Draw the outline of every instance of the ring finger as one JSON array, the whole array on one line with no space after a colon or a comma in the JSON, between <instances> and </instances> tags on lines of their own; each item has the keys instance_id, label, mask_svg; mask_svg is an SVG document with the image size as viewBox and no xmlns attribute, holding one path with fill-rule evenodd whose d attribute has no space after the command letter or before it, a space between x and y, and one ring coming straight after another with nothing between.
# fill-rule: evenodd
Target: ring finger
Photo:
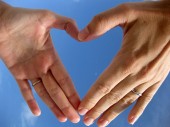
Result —
<instances>
[{"instance_id":1,"label":"ring finger","mask_svg":"<svg viewBox=\"0 0 170 127\"><path fill-rule=\"evenodd\" d=\"M34 84L34 86L33 86L35 90L40 97L51 110L53 112L60 122L64 122L68 119L67 118L62 112L51 98L49 95L42 82L40 79L33 79L35 80L31 80L32 84Z\"/></svg>"}]
</instances>

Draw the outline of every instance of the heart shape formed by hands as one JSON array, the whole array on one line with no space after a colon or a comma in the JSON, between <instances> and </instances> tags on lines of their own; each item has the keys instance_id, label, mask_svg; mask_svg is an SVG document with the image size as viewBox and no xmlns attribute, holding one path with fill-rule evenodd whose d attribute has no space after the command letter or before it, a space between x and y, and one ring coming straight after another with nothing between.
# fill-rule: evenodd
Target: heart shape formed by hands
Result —
<instances>
[{"instance_id":1,"label":"heart shape formed by hands","mask_svg":"<svg viewBox=\"0 0 170 127\"><path fill-rule=\"evenodd\" d=\"M78 109L80 115L85 115L84 121L86 125L90 125L102 114L98 121L98 126L106 126L131 104L137 100L136 104L130 113L128 120L132 124L138 119L170 71L170 63L168 62L170 59L170 33L169 26L170 22L169 15L170 9L165 7L169 2L151 2L147 3L133 3L123 4L98 15L93 19L85 29L79 32L75 22L71 19L58 15L46 10L31 10L11 7L5 4L6 8L3 15L0 27L1 29L0 52L0 56L14 76L20 88L24 98L34 115L40 115L40 110L33 96L28 79L32 82L37 93L61 122L65 122L67 118L74 123L78 122L80 118L76 110ZM68 74L61 62L57 53L55 50L49 33L51 28L55 28L64 30L76 40L87 41L95 39L116 26L121 26L124 32L123 43L122 47L107 69L101 75L92 87L80 104L80 99ZM158 11L161 13L153 13Z\"/></svg>"}]
</instances>

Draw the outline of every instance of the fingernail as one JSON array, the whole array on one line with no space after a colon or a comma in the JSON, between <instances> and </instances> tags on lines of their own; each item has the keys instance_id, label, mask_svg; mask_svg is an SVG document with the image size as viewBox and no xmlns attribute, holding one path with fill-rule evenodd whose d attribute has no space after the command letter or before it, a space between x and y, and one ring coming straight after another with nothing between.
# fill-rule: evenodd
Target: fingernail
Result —
<instances>
[{"instance_id":1,"label":"fingernail","mask_svg":"<svg viewBox=\"0 0 170 127\"><path fill-rule=\"evenodd\" d=\"M89 31L88 28L83 29L80 33L79 32L78 39L81 41L85 40L88 36L89 35Z\"/></svg>"},{"instance_id":2,"label":"fingernail","mask_svg":"<svg viewBox=\"0 0 170 127\"><path fill-rule=\"evenodd\" d=\"M103 119L99 120L99 122L100 126L104 126L104 127L108 125L109 123L109 121Z\"/></svg>"},{"instance_id":3,"label":"fingernail","mask_svg":"<svg viewBox=\"0 0 170 127\"><path fill-rule=\"evenodd\" d=\"M59 118L59 121L62 122L66 122L67 120L67 118L64 118L63 117Z\"/></svg>"},{"instance_id":4,"label":"fingernail","mask_svg":"<svg viewBox=\"0 0 170 127\"><path fill-rule=\"evenodd\" d=\"M88 111L88 109L82 109L84 108L78 110L78 111L80 115L85 115Z\"/></svg>"},{"instance_id":5,"label":"fingernail","mask_svg":"<svg viewBox=\"0 0 170 127\"><path fill-rule=\"evenodd\" d=\"M90 126L92 123L93 125L94 119L87 117L84 119L84 122L86 126Z\"/></svg>"},{"instance_id":6,"label":"fingernail","mask_svg":"<svg viewBox=\"0 0 170 127\"><path fill-rule=\"evenodd\" d=\"M137 120L137 117L133 116L131 116L129 120L130 124L133 125L134 125Z\"/></svg>"},{"instance_id":7,"label":"fingernail","mask_svg":"<svg viewBox=\"0 0 170 127\"><path fill-rule=\"evenodd\" d=\"M78 123L80 120L80 118L75 118L71 121L74 123Z\"/></svg>"},{"instance_id":8,"label":"fingernail","mask_svg":"<svg viewBox=\"0 0 170 127\"><path fill-rule=\"evenodd\" d=\"M35 110L34 113L35 116L40 116L41 115L41 111L39 110Z\"/></svg>"}]
</instances>

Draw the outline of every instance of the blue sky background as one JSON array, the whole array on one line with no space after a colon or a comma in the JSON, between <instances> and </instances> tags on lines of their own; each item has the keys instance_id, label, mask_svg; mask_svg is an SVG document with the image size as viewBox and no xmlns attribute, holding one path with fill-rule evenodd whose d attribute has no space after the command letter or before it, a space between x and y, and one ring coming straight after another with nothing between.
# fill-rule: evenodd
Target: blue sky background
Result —
<instances>
[{"instance_id":1,"label":"blue sky background","mask_svg":"<svg viewBox=\"0 0 170 127\"><path fill-rule=\"evenodd\" d=\"M89 43L78 43L70 37L63 31L57 30L52 30L51 34L52 34L54 45L73 80L76 88L81 98L84 96L90 87L101 73L107 66L111 61L116 54L119 49L121 45L122 36L122 32L120 28L115 28L107 33L103 36ZM0 126L3 127L85 127L82 121L77 124L73 124L69 122L63 123L58 122L58 121L51 112L36 94L34 91L34 93L37 100L42 110L42 115L39 117L34 117L29 110L22 97L19 90L17 85L14 79L5 66L1 60L0 63ZM79 27L81 29L87 25L90 20L97 14L110 8L114 7L119 4L125 2L133 2L129 0L5 0L9 3L14 6L30 8L43 9L48 9L59 14L70 17L76 20ZM156 95L139 120L133 127L170 127L170 99L169 101L170 93L170 75L164 83ZM128 114L131 107L130 107L110 124L109 127L129 127L132 126L128 124L127 119ZM96 127L95 123L92 127Z\"/></svg>"}]
</instances>

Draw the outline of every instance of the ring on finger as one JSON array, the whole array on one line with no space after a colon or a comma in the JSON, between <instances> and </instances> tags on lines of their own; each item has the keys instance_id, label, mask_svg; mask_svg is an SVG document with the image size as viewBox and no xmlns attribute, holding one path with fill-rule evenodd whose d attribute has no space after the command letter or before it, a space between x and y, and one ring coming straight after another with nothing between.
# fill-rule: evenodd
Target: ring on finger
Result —
<instances>
[{"instance_id":1,"label":"ring on finger","mask_svg":"<svg viewBox=\"0 0 170 127\"><path fill-rule=\"evenodd\" d=\"M41 80L38 80L32 83L32 85L33 87L38 84L42 82Z\"/></svg>"},{"instance_id":2,"label":"ring on finger","mask_svg":"<svg viewBox=\"0 0 170 127\"><path fill-rule=\"evenodd\" d=\"M132 89L134 90L131 90L131 92L139 96L139 97L142 96L142 93L138 92L136 89Z\"/></svg>"}]
</instances>

